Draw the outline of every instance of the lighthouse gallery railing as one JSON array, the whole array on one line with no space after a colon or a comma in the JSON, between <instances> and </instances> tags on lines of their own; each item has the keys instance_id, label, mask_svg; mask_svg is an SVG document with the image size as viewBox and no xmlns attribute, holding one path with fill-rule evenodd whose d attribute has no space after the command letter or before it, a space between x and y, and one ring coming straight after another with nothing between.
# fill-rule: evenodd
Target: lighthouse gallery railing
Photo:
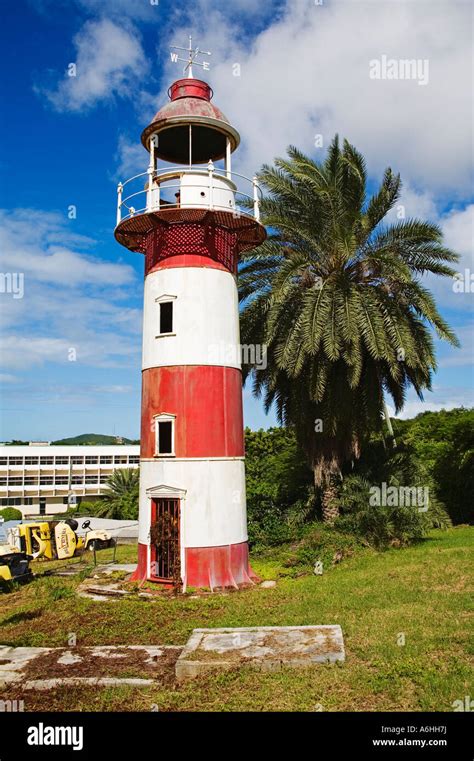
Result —
<instances>
[{"instance_id":1,"label":"lighthouse gallery railing","mask_svg":"<svg viewBox=\"0 0 474 761\"><path fill-rule=\"evenodd\" d=\"M211 160L205 169L201 166L171 166L152 172L148 171L136 175L123 182L119 182L117 189L118 198L117 207L117 226L123 220L142 214L159 211L163 209L192 208L227 211L240 216L252 216L256 221L260 220L260 202L262 195L256 178L250 179L240 174L222 169L217 169ZM239 178L239 182L247 185L248 193L239 189L233 178ZM145 185L138 189L133 189L145 181Z\"/></svg>"}]
</instances>

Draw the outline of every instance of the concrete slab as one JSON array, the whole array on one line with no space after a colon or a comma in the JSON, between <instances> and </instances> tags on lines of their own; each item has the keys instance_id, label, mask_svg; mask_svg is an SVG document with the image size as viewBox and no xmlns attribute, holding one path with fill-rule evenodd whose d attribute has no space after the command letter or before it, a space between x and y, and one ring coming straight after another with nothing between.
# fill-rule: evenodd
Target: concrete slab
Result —
<instances>
[{"instance_id":1,"label":"concrete slab","mask_svg":"<svg viewBox=\"0 0 474 761\"><path fill-rule=\"evenodd\" d=\"M86 646L71 648L12 647L8 646L0 647L0 687L6 686L10 683L20 683L28 689L51 689L57 686L71 684L91 684L108 685L129 683L138 686L150 683L166 671L173 674L175 659L182 648L174 645L135 645L131 646L106 645L102 646ZM117 673L117 666L123 670L132 669L143 672L144 679L138 676L129 678L139 680L126 682L126 678Z\"/></svg>"},{"instance_id":2,"label":"concrete slab","mask_svg":"<svg viewBox=\"0 0 474 761\"><path fill-rule=\"evenodd\" d=\"M57 663L63 665L69 665L82 662L83 659L80 656L76 655L70 651L66 651L58 658Z\"/></svg>"},{"instance_id":3,"label":"concrete slab","mask_svg":"<svg viewBox=\"0 0 474 761\"><path fill-rule=\"evenodd\" d=\"M312 626L252 627L241 628L195 629L176 663L175 672L178 681L183 681L216 668L226 670L244 665L249 665L260 670L279 670L283 667L304 667L319 663L343 661L345 657L342 629L337 625Z\"/></svg>"},{"instance_id":4,"label":"concrete slab","mask_svg":"<svg viewBox=\"0 0 474 761\"><path fill-rule=\"evenodd\" d=\"M120 585L114 583L106 584L92 584L87 580L77 587L78 596L89 599L103 601L103 600L114 601L131 595L131 591L127 590L121 589Z\"/></svg>"},{"instance_id":5,"label":"concrete slab","mask_svg":"<svg viewBox=\"0 0 474 761\"><path fill-rule=\"evenodd\" d=\"M8 647L0 650L0 687L8 683L21 680L25 667L38 657L50 652L52 648L34 647Z\"/></svg>"},{"instance_id":6,"label":"concrete slab","mask_svg":"<svg viewBox=\"0 0 474 761\"><path fill-rule=\"evenodd\" d=\"M115 572L122 572L127 574L131 574L136 570L137 564L135 563L130 564L120 563L113 563L110 564L99 566L95 569L95 574L105 574L109 575Z\"/></svg>"},{"instance_id":7,"label":"concrete slab","mask_svg":"<svg viewBox=\"0 0 474 761\"><path fill-rule=\"evenodd\" d=\"M78 575L85 567L84 565L78 566L78 564L76 564L57 570L53 571L50 575L61 577L73 577Z\"/></svg>"}]
</instances>

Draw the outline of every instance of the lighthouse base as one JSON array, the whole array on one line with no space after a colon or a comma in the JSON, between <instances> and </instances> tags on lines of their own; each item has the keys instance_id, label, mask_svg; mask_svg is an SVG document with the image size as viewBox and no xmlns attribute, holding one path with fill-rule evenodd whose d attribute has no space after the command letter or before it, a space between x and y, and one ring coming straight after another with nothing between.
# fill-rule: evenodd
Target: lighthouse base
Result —
<instances>
[{"instance_id":1,"label":"lighthouse base","mask_svg":"<svg viewBox=\"0 0 474 761\"><path fill-rule=\"evenodd\" d=\"M259 579L249 565L248 542L213 547L185 548L185 572L183 580L183 589L191 587L217 589L233 588L237 589L247 585L257 583ZM138 565L131 578L132 581L148 581L165 584L162 579L158 579L148 575L147 560L147 545L138 543Z\"/></svg>"}]
</instances>

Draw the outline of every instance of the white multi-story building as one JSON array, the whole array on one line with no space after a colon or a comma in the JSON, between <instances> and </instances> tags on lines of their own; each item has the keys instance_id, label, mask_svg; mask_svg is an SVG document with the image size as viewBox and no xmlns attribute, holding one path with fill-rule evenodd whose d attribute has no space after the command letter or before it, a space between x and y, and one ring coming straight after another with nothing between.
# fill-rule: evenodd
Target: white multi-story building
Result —
<instances>
[{"instance_id":1,"label":"white multi-story building","mask_svg":"<svg viewBox=\"0 0 474 761\"><path fill-rule=\"evenodd\" d=\"M108 479L115 469L139 468L139 445L129 445L87 446L34 444L27 446L0 446L0 509L7 507L14 507L22 511L24 516L49 514L65 512L70 504L96 500L104 491Z\"/></svg>"}]
</instances>

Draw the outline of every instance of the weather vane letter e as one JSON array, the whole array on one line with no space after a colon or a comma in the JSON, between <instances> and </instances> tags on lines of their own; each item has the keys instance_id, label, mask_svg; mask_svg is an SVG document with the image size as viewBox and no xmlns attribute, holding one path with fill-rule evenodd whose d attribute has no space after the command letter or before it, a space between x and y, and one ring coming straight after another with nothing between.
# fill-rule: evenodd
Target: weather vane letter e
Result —
<instances>
[{"instance_id":1,"label":"weather vane letter e","mask_svg":"<svg viewBox=\"0 0 474 761\"><path fill-rule=\"evenodd\" d=\"M192 43L192 37L189 35L189 45L187 48L175 45L170 46L171 52L171 62L176 63L179 61L184 62L186 65L183 70L183 74L188 76L189 78L193 78L192 66L202 66L203 70L208 71L210 67L209 61L205 60L200 63L197 59L197 55L210 56L212 52L200 50L198 46L193 50ZM177 50L187 52L188 56L187 58L180 57L176 51Z\"/></svg>"}]
</instances>

